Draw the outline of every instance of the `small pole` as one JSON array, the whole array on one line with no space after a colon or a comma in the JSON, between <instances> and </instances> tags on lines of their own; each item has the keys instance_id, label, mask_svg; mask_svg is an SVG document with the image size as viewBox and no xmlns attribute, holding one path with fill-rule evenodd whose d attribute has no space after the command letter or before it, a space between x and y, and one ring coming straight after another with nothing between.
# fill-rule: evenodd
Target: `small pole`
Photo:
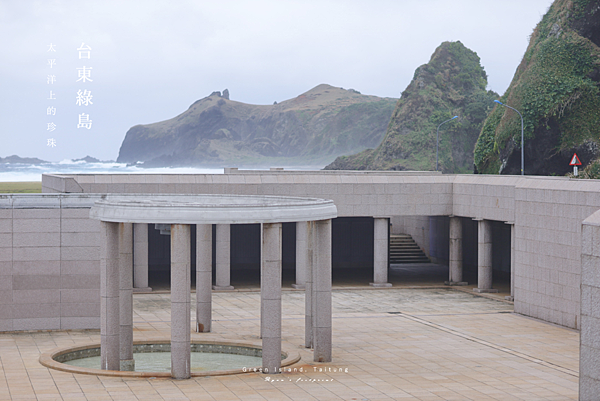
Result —
<instances>
[{"instance_id":1,"label":"small pole","mask_svg":"<svg viewBox=\"0 0 600 401\"><path fill-rule=\"evenodd\" d=\"M577 177L578 175L578 168L576 165L572 167L574 167L574 176Z\"/></svg>"},{"instance_id":2,"label":"small pole","mask_svg":"<svg viewBox=\"0 0 600 401\"><path fill-rule=\"evenodd\" d=\"M498 100L494 100L494 102L513 110L518 113L521 119L521 175L524 175L524 126L523 117L519 111L514 108L503 103Z\"/></svg>"},{"instance_id":3,"label":"small pole","mask_svg":"<svg viewBox=\"0 0 600 401\"><path fill-rule=\"evenodd\" d=\"M436 150L436 173L438 170L438 164L439 146L439 130L441 126L442 125L459 117L457 116L455 116L443 122L437 127L437 131Z\"/></svg>"}]
</instances>

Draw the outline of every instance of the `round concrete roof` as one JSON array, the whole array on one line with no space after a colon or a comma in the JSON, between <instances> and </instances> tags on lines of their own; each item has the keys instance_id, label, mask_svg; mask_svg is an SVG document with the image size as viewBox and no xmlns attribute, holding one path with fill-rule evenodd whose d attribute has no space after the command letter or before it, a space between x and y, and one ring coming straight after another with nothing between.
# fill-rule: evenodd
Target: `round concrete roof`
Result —
<instances>
[{"instance_id":1,"label":"round concrete roof","mask_svg":"<svg viewBox=\"0 0 600 401\"><path fill-rule=\"evenodd\" d=\"M337 217L337 209L332 200L309 198L278 196L238 195L158 195L134 194L113 196L107 195L104 199L96 201L90 212L90 218L108 222L146 223L165 224L242 224L311 221L331 219Z\"/></svg>"}]
</instances>

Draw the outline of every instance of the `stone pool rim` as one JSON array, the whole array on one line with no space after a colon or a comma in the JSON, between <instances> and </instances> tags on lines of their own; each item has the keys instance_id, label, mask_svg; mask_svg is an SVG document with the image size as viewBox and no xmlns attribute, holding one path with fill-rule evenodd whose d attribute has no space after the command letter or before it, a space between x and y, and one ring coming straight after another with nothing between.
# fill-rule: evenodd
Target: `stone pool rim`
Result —
<instances>
[{"instance_id":1,"label":"stone pool rim","mask_svg":"<svg viewBox=\"0 0 600 401\"><path fill-rule=\"evenodd\" d=\"M56 361L55 358L68 353L80 351L88 349L100 348L100 343L88 344L58 348L41 354L39 360L40 364L48 368L65 372L91 375L117 377L144 378L172 378L171 372L145 372L106 370L79 367ZM246 372L243 368L226 370L219 370L199 372L192 372L190 377L199 377L228 375L248 373L255 373L254 369L262 369L262 366L254 366L250 367L246 367ZM193 340L190 344L205 344L258 349L262 351L261 345L250 343L231 341L197 340ZM282 348L282 356L286 356L281 362L282 368L299 362L301 358L299 352ZM154 340L134 341L133 345L151 345L170 344L170 339L162 339L160 340Z\"/></svg>"}]
</instances>

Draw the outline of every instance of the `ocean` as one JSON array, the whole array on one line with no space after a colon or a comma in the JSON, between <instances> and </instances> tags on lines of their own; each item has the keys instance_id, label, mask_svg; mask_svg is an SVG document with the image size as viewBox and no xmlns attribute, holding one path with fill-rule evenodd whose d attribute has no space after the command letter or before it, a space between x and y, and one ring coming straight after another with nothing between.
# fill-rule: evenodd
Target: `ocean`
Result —
<instances>
[{"instance_id":1,"label":"ocean","mask_svg":"<svg viewBox=\"0 0 600 401\"><path fill-rule=\"evenodd\" d=\"M161 173L162 174L223 174L225 169L203 168L140 168L132 166L128 166L123 163L90 163L83 161L64 160L60 162L52 162L34 165L35 164L13 163L0 163L0 182L42 181L42 174L143 174Z\"/></svg>"}]
</instances>

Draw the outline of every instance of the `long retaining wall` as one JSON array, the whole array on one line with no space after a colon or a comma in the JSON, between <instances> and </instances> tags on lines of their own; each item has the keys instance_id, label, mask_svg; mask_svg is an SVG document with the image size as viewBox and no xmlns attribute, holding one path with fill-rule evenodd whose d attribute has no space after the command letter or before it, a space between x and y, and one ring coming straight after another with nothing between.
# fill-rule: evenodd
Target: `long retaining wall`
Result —
<instances>
[{"instance_id":1,"label":"long retaining wall","mask_svg":"<svg viewBox=\"0 0 600 401\"><path fill-rule=\"evenodd\" d=\"M597 399L600 392L600 343L599 339L600 325L600 210L584 220L582 229L581 282L581 324L580 347L580 363L579 400L592 400Z\"/></svg>"},{"instance_id":2,"label":"long retaining wall","mask_svg":"<svg viewBox=\"0 0 600 401\"><path fill-rule=\"evenodd\" d=\"M89 209L100 196L78 195L0 195L0 331L5 331L100 328L100 256L99 252L100 222L89 219Z\"/></svg>"},{"instance_id":3,"label":"long retaining wall","mask_svg":"<svg viewBox=\"0 0 600 401\"><path fill-rule=\"evenodd\" d=\"M600 209L600 181L545 177L458 175L410 172L328 172L238 171L232 169L221 175L103 175L43 176L43 190L49 194L0 196L0 330L95 328L99 326L99 303L91 300L98 299L99 279L99 225L87 217L89 207L99 196L91 193L170 193L243 194L305 196L334 199L340 217L449 216L494 220L514 224L514 254L513 279L516 312L573 328L580 328L581 240L583 220Z\"/></svg>"}]
</instances>

